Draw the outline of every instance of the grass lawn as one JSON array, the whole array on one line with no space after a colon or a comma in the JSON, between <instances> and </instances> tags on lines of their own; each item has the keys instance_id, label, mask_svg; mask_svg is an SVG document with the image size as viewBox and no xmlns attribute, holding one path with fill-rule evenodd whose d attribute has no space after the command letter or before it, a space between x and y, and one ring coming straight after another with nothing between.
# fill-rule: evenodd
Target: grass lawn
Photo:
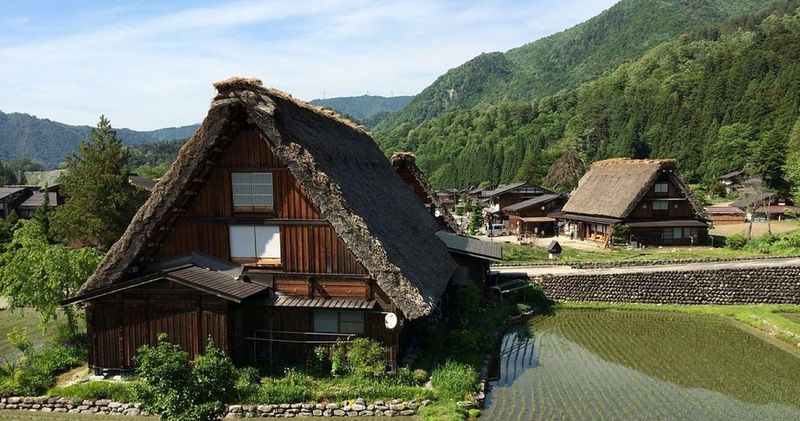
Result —
<instances>
[{"instance_id":1,"label":"grass lawn","mask_svg":"<svg viewBox=\"0 0 800 421\"><path fill-rule=\"evenodd\" d=\"M13 311L6 309L0 311L0 358L10 358L16 356L17 350L6 340L6 335L13 327L27 327L31 339L36 347L43 344L49 336L55 334L55 328L49 329L47 333L43 334L39 326L37 313L29 309Z\"/></svg>"},{"instance_id":2,"label":"grass lawn","mask_svg":"<svg viewBox=\"0 0 800 421\"><path fill-rule=\"evenodd\" d=\"M668 247L633 250L622 248L587 250L581 250L564 246L561 258L561 262L602 262L625 261L667 260L680 259L727 258L744 258L758 256L763 258L764 254L753 251L743 250L732 250L724 248L700 247ZM503 244L503 262L508 263L543 262L550 261L545 247L511 244ZM775 253L776 257L781 255Z\"/></svg>"},{"instance_id":3,"label":"grass lawn","mask_svg":"<svg viewBox=\"0 0 800 421\"><path fill-rule=\"evenodd\" d=\"M741 224L717 225L708 233L715 235L727 237L737 233L747 234L749 223L739 223ZM779 234L789 232L800 229L800 221L794 220L790 221L772 221L771 228L773 234ZM765 222L757 222L753 224L753 229L752 233L753 237L758 237L768 232L768 224Z\"/></svg>"}]
</instances>

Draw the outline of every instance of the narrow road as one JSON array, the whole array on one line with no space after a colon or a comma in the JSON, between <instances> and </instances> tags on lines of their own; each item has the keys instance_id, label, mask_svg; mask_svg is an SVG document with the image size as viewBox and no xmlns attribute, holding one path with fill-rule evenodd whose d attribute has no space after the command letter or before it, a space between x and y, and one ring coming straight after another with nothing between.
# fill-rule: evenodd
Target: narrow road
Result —
<instances>
[{"instance_id":1,"label":"narrow road","mask_svg":"<svg viewBox=\"0 0 800 421\"><path fill-rule=\"evenodd\" d=\"M762 268L796 266L800 266L800 258L776 258L774 259L748 260L717 262L711 262L676 264L652 265L605 268L580 269L565 265L539 266L513 266L492 268L492 272L508 274L513 273L524 273L529 276L554 275L613 274L666 272L677 271L694 271L709 270Z\"/></svg>"}]
</instances>

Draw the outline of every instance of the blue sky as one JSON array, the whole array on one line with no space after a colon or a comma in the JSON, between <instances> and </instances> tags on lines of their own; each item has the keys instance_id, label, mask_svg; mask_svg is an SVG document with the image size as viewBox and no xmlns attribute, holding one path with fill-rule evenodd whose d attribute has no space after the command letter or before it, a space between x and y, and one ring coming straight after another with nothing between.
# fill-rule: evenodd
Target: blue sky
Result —
<instances>
[{"instance_id":1,"label":"blue sky","mask_svg":"<svg viewBox=\"0 0 800 421\"><path fill-rule=\"evenodd\" d=\"M252 76L303 99L369 94L380 95L414 95L446 71L483 52L504 51L570 27L610 7L617 0L445 1L409 0L405 1L349 0L191 2L187 1L30 1L0 0L0 78L3 82L0 109L4 112L22 112L71 124L95 124L100 114L107 114L114 126L145 130L196 123L203 118L214 93L211 82L234 75Z\"/></svg>"}]
</instances>

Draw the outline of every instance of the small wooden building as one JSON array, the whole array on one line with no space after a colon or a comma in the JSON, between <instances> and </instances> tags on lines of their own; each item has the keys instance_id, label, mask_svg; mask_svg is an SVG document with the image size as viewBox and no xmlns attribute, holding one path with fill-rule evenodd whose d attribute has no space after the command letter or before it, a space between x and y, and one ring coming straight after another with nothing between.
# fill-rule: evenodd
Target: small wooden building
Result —
<instances>
[{"instance_id":1,"label":"small wooden building","mask_svg":"<svg viewBox=\"0 0 800 421\"><path fill-rule=\"evenodd\" d=\"M735 206L729 205L714 205L705 207L705 211L714 225L725 225L741 223L745 222L745 214L743 210Z\"/></svg>"},{"instance_id":2,"label":"small wooden building","mask_svg":"<svg viewBox=\"0 0 800 421\"><path fill-rule=\"evenodd\" d=\"M749 197L742 198L732 203L731 206L740 209L744 217L744 221L749 221L751 217L756 222L771 220L776 220L793 219L800 215L800 210L791 199L777 193L771 192L767 192Z\"/></svg>"},{"instance_id":3,"label":"small wooden building","mask_svg":"<svg viewBox=\"0 0 800 421\"><path fill-rule=\"evenodd\" d=\"M501 211L508 216L509 220L508 227L510 233L517 235L525 235L552 236L556 234L557 230L556 219L549 216L549 214L560 210L567 201L567 197L556 193L544 194L504 208Z\"/></svg>"},{"instance_id":4,"label":"small wooden building","mask_svg":"<svg viewBox=\"0 0 800 421\"><path fill-rule=\"evenodd\" d=\"M706 244L708 237L708 221L703 209L693 196L688 186L679 174L674 160L617 158L593 163L561 211L552 214L562 222L562 233L577 238L608 244L613 233L612 228L616 223L627 226L627 241L649 246Z\"/></svg>"},{"instance_id":5,"label":"small wooden building","mask_svg":"<svg viewBox=\"0 0 800 421\"><path fill-rule=\"evenodd\" d=\"M435 234L447 247L458 266L451 279L450 284L454 286L465 285L471 283L485 293L490 285L487 281L489 277L491 263L502 261L502 247L498 244L484 241L467 236L454 234L446 231L440 231Z\"/></svg>"},{"instance_id":6,"label":"small wooden building","mask_svg":"<svg viewBox=\"0 0 800 421\"><path fill-rule=\"evenodd\" d=\"M203 351L209 336L239 364L261 361L304 361L313 349L364 335L385 344L387 364L397 362L410 321L427 316L434 311L456 267L444 243L435 234L441 229L364 130L335 114L297 100L277 90L263 88L258 80L236 78L214 84L218 90L208 115L194 136L184 145L172 167L159 182L122 237L112 248L78 294L64 303L85 305L89 346L89 366L96 371L130 369L136 348L151 343L162 332L193 355ZM396 314L399 324L388 327L383 323L388 312Z\"/></svg>"},{"instance_id":7,"label":"small wooden building","mask_svg":"<svg viewBox=\"0 0 800 421\"><path fill-rule=\"evenodd\" d=\"M736 192L739 188L742 182L747 176L746 172L742 168L742 170L733 171L720 176L717 179L723 187L726 195L729 195Z\"/></svg>"}]
</instances>

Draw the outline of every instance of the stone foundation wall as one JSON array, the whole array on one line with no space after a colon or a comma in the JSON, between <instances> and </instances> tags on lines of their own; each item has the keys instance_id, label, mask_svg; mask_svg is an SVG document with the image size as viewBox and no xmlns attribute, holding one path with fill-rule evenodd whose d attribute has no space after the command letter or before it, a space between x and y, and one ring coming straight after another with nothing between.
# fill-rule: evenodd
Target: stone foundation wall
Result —
<instances>
[{"instance_id":1,"label":"stone foundation wall","mask_svg":"<svg viewBox=\"0 0 800 421\"><path fill-rule=\"evenodd\" d=\"M425 400L420 402L399 400L367 402L361 398L350 401L323 404L319 403L315 404L305 403L262 405L229 405L224 418L281 417L285 418L319 416L329 417L402 416L411 416L416 414L419 407L428 405L431 401ZM39 397L12 397L0 399L0 409L77 414L142 416L148 415L146 411L142 410L140 403L123 403L106 400L75 400L67 398L41 396Z\"/></svg>"},{"instance_id":2,"label":"stone foundation wall","mask_svg":"<svg viewBox=\"0 0 800 421\"><path fill-rule=\"evenodd\" d=\"M800 304L800 267L776 267L770 268L728 269L701 271L678 271L643 273L561 275L549 275L537 277L532 280L539 284L548 298L555 300L572 301L599 301L667 304Z\"/></svg>"}]
</instances>

